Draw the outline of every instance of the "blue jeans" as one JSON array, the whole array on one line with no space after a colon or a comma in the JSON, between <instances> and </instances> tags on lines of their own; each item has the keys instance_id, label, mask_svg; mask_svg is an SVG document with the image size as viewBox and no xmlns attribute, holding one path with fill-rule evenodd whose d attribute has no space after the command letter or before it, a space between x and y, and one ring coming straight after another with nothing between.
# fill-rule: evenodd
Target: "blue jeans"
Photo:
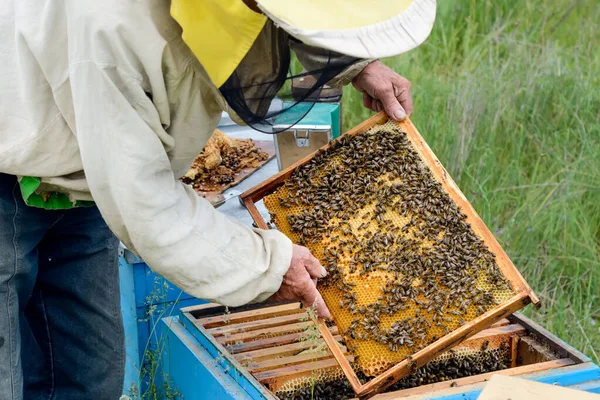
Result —
<instances>
[{"instance_id":1,"label":"blue jeans","mask_svg":"<svg viewBox=\"0 0 600 400\"><path fill-rule=\"evenodd\" d=\"M29 207L23 202L16 178L0 173L0 400L77 399L118 399L122 392L124 372L124 339L121 315L118 270L118 241L106 225L96 207L51 211Z\"/></svg>"}]
</instances>

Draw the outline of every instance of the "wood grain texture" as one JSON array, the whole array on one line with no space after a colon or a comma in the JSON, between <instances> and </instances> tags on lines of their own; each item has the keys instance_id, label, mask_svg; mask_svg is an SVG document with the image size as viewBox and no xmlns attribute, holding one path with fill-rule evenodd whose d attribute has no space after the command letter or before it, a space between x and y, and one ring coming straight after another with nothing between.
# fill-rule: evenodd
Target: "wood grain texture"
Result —
<instances>
[{"instance_id":1,"label":"wood grain texture","mask_svg":"<svg viewBox=\"0 0 600 400\"><path fill-rule=\"evenodd\" d=\"M278 316L294 314L305 314L305 310L301 309L298 303L289 303L291 304L280 305L252 310L201 318L196 319L196 322L209 330L215 326L228 325L257 320Z\"/></svg>"},{"instance_id":2,"label":"wood grain texture","mask_svg":"<svg viewBox=\"0 0 600 400\"><path fill-rule=\"evenodd\" d=\"M314 344L304 341L287 345L264 348L252 351L240 352L233 355L236 360L245 361L257 362L262 360L271 359L275 357L282 357L297 354L302 351L312 348ZM341 335L336 335L333 337L336 342L342 341ZM344 347L341 348L345 351Z\"/></svg>"},{"instance_id":3,"label":"wood grain texture","mask_svg":"<svg viewBox=\"0 0 600 400\"><path fill-rule=\"evenodd\" d=\"M520 335L524 335L528 332L526 330L522 325L516 324L511 324L507 325L499 326L489 328L481 331L469 338L467 341L474 341L479 339L483 339L496 336L507 336L507 337Z\"/></svg>"},{"instance_id":4,"label":"wood grain texture","mask_svg":"<svg viewBox=\"0 0 600 400\"><path fill-rule=\"evenodd\" d=\"M358 377L352 368L350 363L343 352L337 344L337 342L331 333L327 328L326 323L319 319L318 327L321 334L342 370L349 381L354 391L357 392L361 389L362 385Z\"/></svg>"},{"instance_id":5,"label":"wood grain texture","mask_svg":"<svg viewBox=\"0 0 600 400\"><path fill-rule=\"evenodd\" d=\"M541 344L532 337L523 337L518 341L517 355L518 353L517 362L521 365L528 365L558 358L547 346Z\"/></svg>"},{"instance_id":6,"label":"wood grain texture","mask_svg":"<svg viewBox=\"0 0 600 400\"><path fill-rule=\"evenodd\" d=\"M229 335L277 326L286 325L291 323L302 322L307 317L302 313L294 313L296 314L285 315L277 317L274 317L262 320L257 320L246 322L229 325L224 325L209 329L206 331L216 337L223 335Z\"/></svg>"},{"instance_id":7,"label":"wood grain texture","mask_svg":"<svg viewBox=\"0 0 600 400\"><path fill-rule=\"evenodd\" d=\"M222 336L217 339L218 342L225 345L229 345L230 351L235 352L248 351L250 347L256 348L276 346L283 344L292 343L296 341L301 341L306 335L305 331L295 331L295 332L286 330L284 334L264 334L246 341L238 340L232 340L228 335ZM334 326L329 328L332 335L336 335L339 334L337 326ZM265 330L260 330L264 332Z\"/></svg>"},{"instance_id":8,"label":"wood grain texture","mask_svg":"<svg viewBox=\"0 0 600 400\"><path fill-rule=\"evenodd\" d=\"M455 387L462 387L487 381L494 375L498 374L511 376L512 375L521 375L549 370L569 366L575 363L571 360L567 358L525 366L502 370L449 381L440 382L421 386L414 388L376 395L372 400L391 400L405 398L411 396L428 395L435 396L435 392Z\"/></svg>"},{"instance_id":9,"label":"wood grain texture","mask_svg":"<svg viewBox=\"0 0 600 400\"><path fill-rule=\"evenodd\" d=\"M515 335L510 337L511 364L510 368L514 368L517 366L518 356L518 351L519 337Z\"/></svg>"},{"instance_id":10,"label":"wood grain texture","mask_svg":"<svg viewBox=\"0 0 600 400\"><path fill-rule=\"evenodd\" d=\"M328 360L323 360L310 363L305 363L297 365L293 365L278 369L261 372L254 375L256 379L262 382L269 379L277 377L281 377L288 380L296 375L296 374L304 372L312 372L323 368L336 367L337 363L333 358ZM348 356L349 362L353 360L351 356Z\"/></svg>"},{"instance_id":11,"label":"wood grain texture","mask_svg":"<svg viewBox=\"0 0 600 400\"><path fill-rule=\"evenodd\" d=\"M277 346L294 343L303 340L304 332L294 333L285 335L260 339L252 341L233 344L227 346L228 350L232 353L244 352L269 347ZM330 332L337 334L337 327L330 328Z\"/></svg>"},{"instance_id":12,"label":"wood grain texture","mask_svg":"<svg viewBox=\"0 0 600 400\"><path fill-rule=\"evenodd\" d=\"M515 313L509 316L509 320L514 323L518 323L526 327L531 332L535 332L535 336L541 342L560 358L569 358L578 363L586 363L591 361L590 358L585 355L570 345L546 330L540 325L531 320L520 313Z\"/></svg>"},{"instance_id":13,"label":"wood grain texture","mask_svg":"<svg viewBox=\"0 0 600 400\"><path fill-rule=\"evenodd\" d=\"M282 368L275 370L261 372L256 374L255 377L258 381L269 388L274 393L281 389L282 386L290 381L290 380L306 378L311 379L314 375L316 371L322 372L338 368L337 360L333 359L329 359L314 362L309 364L301 364Z\"/></svg>"},{"instance_id":14,"label":"wood grain texture","mask_svg":"<svg viewBox=\"0 0 600 400\"><path fill-rule=\"evenodd\" d=\"M567 399L590 400L600 400L600 395L555 385L537 382L530 380L498 374L491 377L479 396L478 400L563 400Z\"/></svg>"},{"instance_id":15,"label":"wood grain texture","mask_svg":"<svg viewBox=\"0 0 600 400\"><path fill-rule=\"evenodd\" d=\"M295 365L303 363L311 363L318 360L327 359L332 359L333 357L332 353L326 348L325 351L309 351L296 355L285 357L266 360L258 363L252 363L248 370L252 373L260 372L292 365ZM343 352L348 356L347 349Z\"/></svg>"},{"instance_id":16,"label":"wood grain texture","mask_svg":"<svg viewBox=\"0 0 600 400\"><path fill-rule=\"evenodd\" d=\"M271 337L286 333L291 333L303 331L310 327L314 323L307 321L300 322L297 322L285 324L284 325L271 327L249 331L245 331L240 333L217 336L217 341L220 343L233 343L254 340L261 337L269 336Z\"/></svg>"},{"instance_id":17,"label":"wood grain texture","mask_svg":"<svg viewBox=\"0 0 600 400\"><path fill-rule=\"evenodd\" d=\"M257 225L261 229L268 230L269 228L256 207L254 201L249 198L242 198L243 203L245 207Z\"/></svg>"},{"instance_id":18,"label":"wood grain texture","mask_svg":"<svg viewBox=\"0 0 600 400\"><path fill-rule=\"evenodd\" d=\"M502 319L490 326L492 328L500 327L503 326L511 324L509 323L511 322L507 319L506 318Z\"/></svg>"}]
</instances>

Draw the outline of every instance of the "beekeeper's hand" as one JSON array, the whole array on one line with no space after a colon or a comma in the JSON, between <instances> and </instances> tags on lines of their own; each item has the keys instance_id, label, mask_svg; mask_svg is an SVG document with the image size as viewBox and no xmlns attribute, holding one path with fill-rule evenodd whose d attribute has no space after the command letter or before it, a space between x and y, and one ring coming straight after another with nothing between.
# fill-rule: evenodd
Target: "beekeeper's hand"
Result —
<instances>
[{"instance_id":1,"label":"beekeeper's hand","mask_svg":"<svg viewBox=\"0 0 600 400\"><path fill-rule=\"evenodd\" d=\"M321 296L316 287L317 279L325 277L328 273L325 269L307 248L293 244L292 260L289 269L283 278L281 288L269 299L273 301L301 300L305 307L314 307L321 318L330 318L330 314Z\"/></svg>"},{"instance_id":2,"label":"beekeeper's hand","mask_svg":"<svg viewBox=\"0 0 600 400\"><path fill-rule=\"evenodd\" d=\"M410 91L410 82L389 68L379 61L375 61L367 65L352 81L354 87L363 94L363 103L365 107L377 112L385 109L389 117L400 122L413 113L413 103Z\"/></svg>"}]
</instances>

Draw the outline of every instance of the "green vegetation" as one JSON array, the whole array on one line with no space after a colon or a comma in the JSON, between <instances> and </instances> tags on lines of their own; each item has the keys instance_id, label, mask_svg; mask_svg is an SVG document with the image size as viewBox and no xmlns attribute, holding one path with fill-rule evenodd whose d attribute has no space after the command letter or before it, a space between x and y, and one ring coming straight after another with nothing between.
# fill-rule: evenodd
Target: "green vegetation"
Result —
<instances>
[{"instance_id":1,"label":"green vegetation","mask_svg":"<svg viewBox=\"0 0 600 400\"><path fill-rule=\"evenodd\" d=\"M459 0L438 2L438 17L432 35L425 44L401 57L386 60L387 64L412 81L415 104L414 123L543 302L542 310L527 309L526 313L549 330L588 355L596 362L600 362L600 50L600 4L596 0L570 1ZM361 95L346 87L344 110L344 127L352 127L372 114L361 107Z\"/></svg>"},{"instance_id":2,"label":"green vegetation","mask_svg":"<svg viewBox=\"0 0 600 400\"><path fill-rule=\"evenodd\" d=\"M183 292L181 292L172 304L168 304L168 292L172 289L164 278L157 276L154 279L152 292L146 299L145 319L139 321L149 322L151 329L148 340L145 344L144 352L141 362L138 379L141 387L132 381L130 387L126 387L127 395L123 395L120 400L160 400L179 399L183 397L172 383L168 373L163 370L163 356L168 344L168 336L158 328L162 319L174 315L179 306L179 301Z\"/></svg>"}]
</instances>

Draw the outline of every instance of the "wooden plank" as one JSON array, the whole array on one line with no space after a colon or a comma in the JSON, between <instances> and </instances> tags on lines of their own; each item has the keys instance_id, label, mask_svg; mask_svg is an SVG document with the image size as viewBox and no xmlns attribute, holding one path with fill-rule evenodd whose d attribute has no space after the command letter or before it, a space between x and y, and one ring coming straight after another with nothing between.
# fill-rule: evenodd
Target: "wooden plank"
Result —
<instances>
[{"instance_id":1,"label":"wooden plank","mask_svg":"<svg viewBox=\"0 0 600 400\"><path fill-rule=\"evenodd\" d=\"M296 355L297 350L293 350L291 356L287 354L283 356L279 353L275 354L271 357L259 362L255 360L251 360L250 372L271 369L277 366L288 364L295 364L304 361L311 361L315 359L329 358L333 356L331 352L328 350L324 353L320 353L316 358L314 354L309 353ZM526 332L524 328L517 324L513 324L506 327L499 327L505 329L496 329L494 328L485 330L465 341L462 346L468 347L470 342L471 343L476 341L480 343L482 339L493 339L498 336L508 336L512 334L525 334ZM344 354L346 353L346 348L338 344ZM332 332L336 334L337 330ZM230 339L234 339L233 335Z\"/></svg>"},{"instance_id":2,"label":"wooden plank","mask_svg":"<svg viewBox=\"0 0 600 400\"><path fill-rule=\"evenodd\" d=\"M180 309L181 313L186 313L195 319L209 317L213 317L225 314L227 310L231 314L240 312L261 309L268 307L274 307L282 305L297 304L299 309L302 307L299 301L274 302L264 301L266 302L248 304L236 307L228 307L215 303L208 303L191 306Z\"/></svg>"},{"instance_id":3,"label":"wooden plank","mask_svg":"<svg viewBox=\"0 0 600 400\"><path fill-rule=\"evenodd\" d=\"M293 333L305 330L313 324L312 321L306 321L302 322L299 322L261 329L254 330L230 335L222 335L216 338L218 342L224 344L249 341L257 339L265 336L272 337L286 333Z\"/></svg>"},{"instance_id":4,"label":"wooden plank","mask_svg":"<svg viewBox=\"0 0 600 400\"><path fill-rule=\"evenodd\" d=\"M325 346L324 351L308 351L297 355L286 357L266 360L258 363L251 361L248 367L250 373L255 373L292 365L303 363L310 363L324 359L333 359L333 356L329 349ZM344 354L348 354L345 350Z\"/></svg>"},{"instance_id":5,"label":"wooden plank","mask_svg":"<svg viewBox=\"0 0 600 400\"><path fill-rule=\"evenodd\" d=\"M322 336L336 360L342 370L343 371L355 393L357 393L361 389L362 385L346 356L341 350L337 344L337 342L327 327L323 320L320 319L317 325Z\"/></svg>"},{"instance_id":6,"label":"wooden plank","mask_svg":"<svg viewBox=\"0 0 600 400\"><path fill-rule=\"evenodd\" d=\"M514 377L496 374L488 382L479 396L478 400L562 400L567 399L590 400L600 400L600 395L590 393L576 390L560 386L537 382L530 380Z\"/></svg>"},{"instance_id":7,"label":"wooden plank","mask_svg":"<svg viewBox=\"0 0 600 400\"><path fill-rule=\"evenodd\" d=\"M304 363L266 371L256 373L254 376L260 383L267 383L275 378L283 377L288 380L293 378L297 375L306 372L311 372L333 367L337 367L337 363L335 359L328 359L326 360L316 361L312 363ZM348 354L348 361L353 363L353 357Z\"/></svg>"},{"instance_id":8,"label":"wooden plank","mask_svg":"<svg viewBox=\"0 0 600 400\"><path fill-rule=\"evenodd\" d=\"M232 313L196 319L197 323L208 329L219 326L225 325L229 325L267 318L302 313L300 314L305 314L305 310L301 309L300 308L298 303L291 303L289 304L279 305L271 307L266 307L248 311Z\"/></svg>"},{"instance_id":9,"label":"wooden plank","mask_svg":"<svg viewBox=\"0 0 600 400\"><path fill-rule=\"evenodd\" d=\"M292 323L301 322L305 319L305 314L291 314L267 319L236 324L231 326L222 326L206 330L211 334L216 337L224 335L228 335L251 331L254 330L285 325Z\"/></svg>"},{"instance_id":10,"label":"wooden plank","mask_svg":"<svg viewBox=\"0 0 600 400\"><path fill-rule=\"evenodd\" d=\"M252 200L248 198L249 199L244 199L242 200L244 205L251 216L257 225L257 227L261 229L268 230L269 228Z\"/></svg>"},{"instance_id":11,"label":"wooden plank","mask_svg":"<svg viewBox=\"0 0 600 400\"><path fill-rule=\"evenodd\" d=\"M283 345L293 343L297 341L301 341L305 336L304 332L300 332L279 336L273 337L235 344L228 345L227 349L232 353L244 352L263 348ZM330 335L338 335L337 327L330 327Z\"/></svg>"},{"instance_id":12,"label":"wooden plank","mask_svg":"<svg viewBox=\"0 0 600 400\"><path fill-rule=\"evenodd\" d=\"M462 387L486 381L496 374L509 375L521 375L569 366L575 364L572 360L565 358L531 365L507 369L458 379L454 380L435 383L398 391L380 394L373 397L372 400L393 400L411 396L426 395L433 395L438 391L455 387Z\"/></svg>"},{"instance_id":13,"label":"wooden plank","mask_svg":"<svg viewBox=\"0 0 600 400\"><path fill-rule=\"evenodd\" d=\"M510 342L511 358L511 364L510 368L515 368L517 365L518 355L518 351L519 337L517 336L511 336Z\"/></svg>"},{"instance_id":14,"label":"wooden plank","mask_svg":"<svg viewBox=\"0 0 600 400\"><path fill-rule=\"evenodd\" d=\"M526 327L529 332L533 332L539 340L560 358L570 358L579 363L585 363L591 361L590 358L585 355L567 343L557 337L535 322L520 313L515 313L508 317L513 322L518 323Z\"/></svg>"},{"instance_id":15,"label":"wooden plank","mask_svg":"<svg viewBox=\"0 0 600 400\"><path fill-rule=\"evenodd\" d=\"M291 382L296 383L301 382L305 382L309 384L315 377L316 371L310 370L299 372L292 375L286 376L282 376L274 378L267 379L261 383L266 387L273 393L277 392L288 385ZM332 365L326 368L319 369L318 373L320 374L327 373L339 375L339 367L334 360L330 360Z\"/></svg>"},{"instance_id":16,"label":"wooden plank","mask_svg":"<svg viewBox=\"0 0 600 400\"><path fill-rule=\"evenodd\" d=\"M252 351L239 352L233 355L236 360L243 361L257 362L262 360L269 359L276 357L282 357L297 354L302 351L314 347L314 343L310 343L306 341L299 342L275 347L264 348ZM333 339L338 342L342 340L341 335L335 335ZM341 346L345 350L345 347Z\"/></svg>"},{"instance_id":17,"label":"wooden plank","mask_svg":"<svg viewBox=\"0 0 600 400\"><path fill-rule=\"evenodd\" d=\"M181 312L186 313L190 313L198 311L202 311L212 309L217 309L225 307L221 305L216 303L205 303L203 304L202 304L186 307L180 309Z\"/></svg>"},{"instance_id":18,"label":"wooden plank","mask_svg":"<svg viewBox=\"0 0 600 400\"><path fill-rule=\"evenodd\" d=\"M506 334L507 338L512 335L523 335L527 334L526 328L518 324L512 324L508 325L495 328L491 328L483 330L473 336L465 342L472 341L479 339L487 338L495 336L502 336Z\"/></svg>"},{"instance_id":19,"label":"wooden plank","mask_svg":"<svg viewBox=\"0 0 600 400\"><path fill-rule=\"evenodd\" d=\"M398 380L409 374L412 368L417 368L422 366L443 352L459 344L469 337L480 331L485 327L501 319L506 317L530 302L530 299L527 293L521 293L514 297L510 300L496 308L485 313L476 318L430 345L414 354L411 358L403 361L360 387L360 390L355 393L361 397L369 397L380 391L384 390Z\"/></svg>"},{"instance_id":20,"label":"wooden plank","mask_svg":"<svg viewBox=\"0 0 600 400\"><path fill-rule=\"evenodd\" d=\"M518 354L517 359L519 365L527 365L546 361L556 359L556 356L548 347L541 344L531 337L522 337L518 344L517 353Z\"/></svg>"},{"instance_id":21,"label":"wooden plank","mask_svg":"<svg viewBox=\"0 0 600 400\"><path fill-rule=\"evenodd\" d=\"M506 318L504 318L491 325L490 328L500 327L503 326L508 325L512 322Z\"/></svg>"}]
</instances>

